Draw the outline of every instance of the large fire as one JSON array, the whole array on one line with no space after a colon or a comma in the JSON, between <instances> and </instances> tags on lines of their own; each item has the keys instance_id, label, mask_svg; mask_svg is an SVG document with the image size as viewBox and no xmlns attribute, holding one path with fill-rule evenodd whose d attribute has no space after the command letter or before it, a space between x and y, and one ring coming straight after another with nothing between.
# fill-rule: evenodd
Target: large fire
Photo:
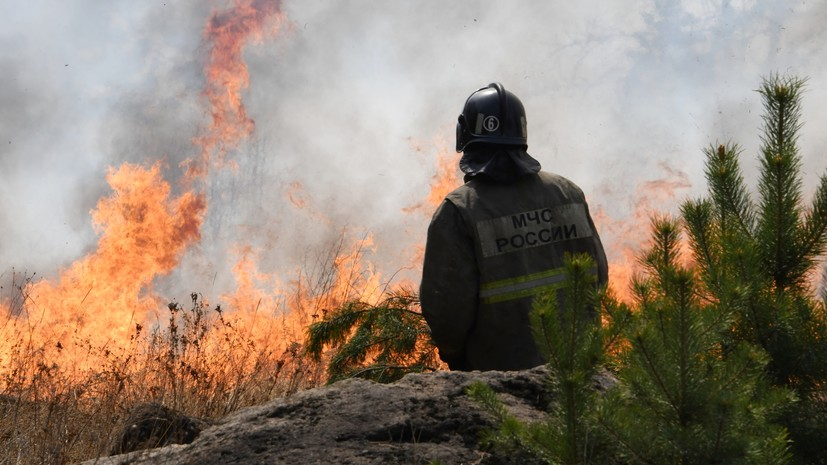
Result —
<instances>
[{"instance_id":1,"label":"large fire","mask_svg":"<svg viewBox=\"0 0 827 465\"><path fill-rule=\"evenodd\" d=\"M83 371L99 364L94 355L124 352L143 328L164 324L161 315L165 303L153 291L153 280L174 270L189 247L200 240L202 223L207 212L206 196L200 185L207 183L210 168L225 166L224 156L254 131L254 123L245 110L241 94L250 81L242 53L245 44L276 32L283 19L279 1L236 0L229 9L214 13L204 28L204 38L209 50L204 70L206 81L203 92L209 107L210 125L192 140L200 149L200 158L184 163L183 194L172 199L170 184L162 178L159 163L146 167L128 164L110 170L107 178L113 193L99 202L91 216L100 238L96 250L61 272L56 280L42 280L25 290L25 301L20 309L5 309L7 313L21 311L5 329L0 362L5 370L22 351L29 351L57 366ZM235 269L239 285L236 294L224 297L241 311L231 324L239 326L261 327L254 317L260 308L272 308L273 302L259 296L252 284L257 277L249 253L244 253ZM260 303L251 311L249 301Z\"/></svg>"},{"instance_id":2,"label":"large fire","mask_svg":"<svg viewBox=\"0 0 827 465\"><path fill-rule=\"evenodd\" d=\"M377 301L386 290L379 274L365 257L374 247L371 235L352 240L343 232L339 241L320 253L315 271L302 270L290 281L260 271L257 263L258 253L251 245L236 243L231 254L238 258L232 269L236 290L220 295L212 313L209 298L193 293L192 309L166 301L153 291L154 280L175 270L190 247L199 242L208 205L204 187L209 184L211 171L234 166L226 157L254 132L255 124L245 109L242 92L249 86L249 74L242 55L245 45L277 32L284 21L279 0L235 0L231 8L213 14L204 28L204 40L209 46L204 69L205 85L203 92L210 116L209 124L192 142L200 149L199 157L182 163L181 196L172 197L170 183L162 179L160 163L145 167L129 164L110 169L107 178L113 193L100 201L91 215L100 239L96 250L61 272L56 280L42 280L21 289L26 301L16 309L0 309L11 316L0 343L0 369L8 373L59 367L71 378L88 376L107 364L125 362L113 370L126 371L131 350L144 351L143 355L191 377L191 383L228 375L233 383L240 383L264 362L276 373L285 362L285 353L294 355L308 323L350 300ZM308 210L301 183L291 183L286 196L296 209ZM307 212L323 224L331 224L322 212ZM147 329L153 332L147 342L157 345L140 349L140 337L148 338ZM35 367L22 368L20 362L33 356ZM159 339L168 347L157 348ZM204 366L207 359L214 366Z\"/></svg>"},{"instance_id":3,"label":"large fire","mask_svg":"<svg viewBox=\"0 0 827 465\"><path fill-rule=\"evenodd\" d=\"M144 166L129 164L111 168L106 176L113 193L100 200L91 215L99 238L97 249L60 272L58 278L37 281L24 290L25 301L16 308L0 308L9 318L0 341L0 369L10 373L23 355L30 354L79 377L93 373L110 354L128 354L150 330L165 331L173 346L172 357L189 346L201 353L212 350L211 360L241 359L233 375L238 383L262 358L233 355L232 349L247 354L259 350L280 357L278 367L301 339L308 324L351 299L375 301L382 297L387 285L365 256L375 247L370 234L354 241L343 234L340 241L322 253L321 272L315 275L300 274L288 282L259 270L256 248L242 243L234 245L236 290L220 295L212 317L200 313L211 304L210 299L193 293L193 312L179 322L181 307L162 298L152 289L157 279L175 271L188 251L201 240L201 229L208 211L205 186L209 184L211 171L233 165L227 156L255 131L255 123L244 108L243 93L250 82L242 51L247 44L278 32L285 20L278 0L234 0L232 8L213 14L204 29L204 41L208 46L203 93L211 121L192 141L200 150L199 157L183 163L179 196L162 176L161 163ZM404 211L429 216L446 194L463 182L457 167L458 156L443 141L436 156L436 167L427 198ZM618 229L616 221L599 212L595 217L599 228L617 237L642 237L641 230L649 225L641 210L633 225ZM613 281L626 282L631 253L641 244L619 244L615 241L606 248L618 247L611 264ZM284 199L298 209L308 209L302 183L292 182ZM178 368L186 368L194 380L206 379L202 370L228 370L228 364L216 363L214 367L197 367L183 360ZM202 331L203 318L219 319L224 332L212 336ZM414 269L421 264L422 245L417 247L411 258ZM331 223L322 213L309 212L327 225ZM148 348L145 355L162 359ZM657 185L643 187L658 192Z\"/></svg>"}]
</instances>

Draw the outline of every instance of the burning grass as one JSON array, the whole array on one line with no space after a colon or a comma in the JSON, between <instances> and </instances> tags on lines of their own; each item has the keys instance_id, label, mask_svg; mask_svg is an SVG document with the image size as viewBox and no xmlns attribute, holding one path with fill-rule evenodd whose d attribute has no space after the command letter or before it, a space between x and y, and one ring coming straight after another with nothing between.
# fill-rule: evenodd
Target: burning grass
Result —
<instances>
[{"instance_id":1,"label":"burning grass","mask_svg":"<svg viewBox=\"0 0 827 465\"><path fill-rule=\"evenodd\" d=\"M192 140L200 155L182 164L183 176L175 190L161 175L161 162L146 167L127 163L110 169L107 176L113 194L100 200L91 216L99 236L98 249L76 261L55 280L40 280L24 273L0 277L11 284L0 288L0 412L0 464L63 464L106 455L117 433L115 428L135 405L153 401L195 417L219 418L234 410L323 383L324 362L308 358L303 349L304 329L326 312L353 300L379 301L385 290L371 266L361 261L363 248L371 246L369 236L351 248L345 236L324 255L317 272L302 273L287 287L257 270L254 254L245 244L237 244L243 255L233 270L239 285L233 294L219 296L225 307L212 305L196 292L188 304L165 303L154 291L153 282L177 269L182 257L201 239L201 230L208 208L204 186L209 185L210 173L233 163L225 158L253 133L256 124L247 114L241 97L250 81L243 55L245 46L276 34L285 21L279 1L232 0L225 9L212 13L203 30L206 113L213 117Z\"/></svg>"},{"instance_id":2,"label":"burning grass","mask_svg":"<svg viewBox=\"0 0 827 465\"><path fill-rule=\"evenodd\" d=\"M94 346L83 340L72 341L97 364L97 369L78 370L70 365L60 365L48 356L49 351L31 344L25 334L13 343L8 363L0 374L3 395L0 399L0 463L62 464L105 455L111 447L119 424L133 407L144 402L157 402L196 417L216 419L242 407L258 404L321 383L319 365L302 354L299 340L283 342L275 327L272 344L263 345L253 340L228 316L217 307L209 310L195 293L190 307L169 304L169 325L163 329L157 328L147 332L138 324L127 347L114 350Z\"/></svg>"},{"instance_id":3,"label":"burning grass","mask_svg":"<svg viewBox=\"0 0 827 465\"><path fill-rule=\"evenodd\" d=\"M348 254L342 239L330 249L315 273L304 274L293 283L294 296L287 300L288 309L267 308L274 302L259 295L239 293L232 305L244 305L240 296L259 298L253 311L209 305L199 293L192 293L186 305L171 301L163 310L164 319L152 325L133 322L128 340L99 343L104 339L86 337L79 331L58 341L42 342L44 329L28 315L27 305L37 297L31 294L37 286L33 275L12 273L0 296L7 307L0 333L4 341L0 370L0 463L39 464L65 464L107 455L118 436L120 425L135 406L152 401L201 419L218 419L235 410L325 383L325 358L317 360L306 355L304 348L305 328L326 311L349 300L365 298L364 285L376 276L361 269L361 243Z\"/></svg>"},{"instance_id":4,"label":"burning grass","mask_svg":"<svg viewBox=\"0 0 827 465\"><path fill-rule=\"evenodd\" d=\"M239 258L233 269L237 289L219 297L220 305L212 305L196 291L186 305L165 301L153 291L153 283L176 268L189 246L197 241L206 206L199 195L190 190L175 198L168 183L161 178L159 166L143 167L126 164L108 173L113 194L100 200L92 215L100 234L98 248L49 280L12 272L0 295L0 409L0 463L39 464L63 464L106 455L117 434L117 427L135 406L151 401L197 418L215 419L241 408L324 383L324 356L319 360L304 355L305 328L328 312L352 301L378 302L388 290L364 255L373 248L370 235L354 240L344 229L328 248L320 248L315 261L287 285L258 269L255 252L250 246L238 245Z\"/></svg>"}]
</instances>

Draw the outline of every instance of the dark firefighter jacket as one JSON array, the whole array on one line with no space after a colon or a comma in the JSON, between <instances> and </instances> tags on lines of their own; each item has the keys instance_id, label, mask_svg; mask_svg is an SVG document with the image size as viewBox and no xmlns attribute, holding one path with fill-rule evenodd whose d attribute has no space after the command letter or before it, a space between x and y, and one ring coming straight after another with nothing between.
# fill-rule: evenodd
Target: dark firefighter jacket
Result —
<instances>
[{"instance_id":1,"label":"dark firefighter jacket","mask_svg":"<svg viewBox=\"0 0 827 465\"><path fill-rule=\"evenodd\" d=\"M574 183L558 175L541 171L509 184L501 184L474 178L448 195L435 213L429 226L420 292L422 312L431 329L442 359L454 370L516 370L534 367L543 363L531 334L529 315L533 297L541 290L551 288L563 280L562 266L564 253L589 253L597 264L598 283L605 284L608 278L607 260L582 192Z\"/></svg>"}]
</instances>

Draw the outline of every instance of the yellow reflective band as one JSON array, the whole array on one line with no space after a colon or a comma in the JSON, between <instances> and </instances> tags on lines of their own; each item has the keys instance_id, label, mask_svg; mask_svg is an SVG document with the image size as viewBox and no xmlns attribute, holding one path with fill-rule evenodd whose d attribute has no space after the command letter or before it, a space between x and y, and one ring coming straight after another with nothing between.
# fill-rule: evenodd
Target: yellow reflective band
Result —
<instances>
[{"instance_id":1,"label":"yellow reflective band","mask_svg":"<svg viewBox=\"0 0 827 465\"><path fill-rule=\"evenodd\" d=\"M479 296L483 303L493 303L516 299L532 295L544 290L558 287L565 279L564 268L557 268L545 271L482 284Z\"/></svg>"},{"instance_id":2,"label":"yellow reflective band","mask_svg":"<svg viewBox=\"0 0 827 465\"><path fill-rule=\"evenodd\" d=\"M561 288L566 278L564 267L545 271L482 284L479 296L483 304L492 304L521 298L538 294L544 291L557 289ZM597 274L597 268L593 267L588 271L592 274Z\"/></svg>"},{"instance_id":3,"label":"yellow reflective band","mask_svg":"<svg viewBox=\"0 0 827 465\"><path fill-rule=\"evenodd\" d=\"M541 286L528 289L522 289L522 290L505 293L483 298L482 299L482 304L492 304L521 298L535 295L548 290L555 290L561 288L563 284L563 281L549 285Z\"/></svg>"}]
</instances>

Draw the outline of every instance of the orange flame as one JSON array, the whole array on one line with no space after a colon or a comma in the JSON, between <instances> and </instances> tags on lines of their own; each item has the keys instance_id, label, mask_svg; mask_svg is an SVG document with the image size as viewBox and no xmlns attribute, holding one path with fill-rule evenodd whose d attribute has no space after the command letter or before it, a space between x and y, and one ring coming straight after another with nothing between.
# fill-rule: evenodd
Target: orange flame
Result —
<instances>
[{"instance_id":1,"label":"orange flame","mask_svg":"<svg viewBox=\"0 0 827 465\"><path fill-rule=\"evenodd\" d=\"M236 245L240 257L232 270L238 286L235 291L221 296L221 300L229 304L235 327L260 346L275 347L283 351L293 341L302 340L304 328L319 312L339 306L351 299L371 300L376 298L380 289L380 276L364 258L363 253L372 247L372 239L368 237L352 243L342 232L340 241L314 276L300 274L296 280L285 285L278 276L261 272L257 264L257 253L251 246ZM227 150L235 147L254 131L254 122L247 114L241 97L249 82L249 74L242 54L244 46L249 40L260 40L266 35L277 31L283 19L279 1L235 0L233 9L213 15L204 31L205 38L213 44L205 72L208 82L205 92L212 111L212 126L206 135L194 140L202 148L201 161L187 164L190 179L207 174L211 156L217 155L216 164L221 166ZM301 182L295 181L287 187L287 198L295 207L306 211L321 224L329 225L331 221L322 213L311 211L311 199L307 197ZM281 339L274 342L272 330L276 320L280 320Z\"/></svg>"},{"instance_id":2,"label":"orange flame","mask_svg":"<svg viewBox=\"0 0 827 465\"><path fill-rule=\"evenodd\" d=\"M644 182L635 187L635 201L631 214L623 218L613 218L604 208L597 208L592 212L593 218L600 235L609 263L609 284L616 296L623 301L630 302L632 298L629 286L634 275L639 272L638 259L640 252L646 248L651 236L651 217L656 213L666 211L675 204L678 191L692 187L686 174L665 164L661 164L661 168L667 173L665 178Z\"/></svg>"},{"instance_id":3,"label":"orange flame","mask_svg":"<svg viewBox=\"0 0 827 465\"><path fill-rule=\"evenodd\" d=\"M236 327L244 331L247 338L262 346L268 346L279 351L287 350L292 343L303 339L305 329L314 320L350 301L357 300L370 303L378 302L386 290L380 275L366 258L366 254L374 250L373 237L367 236L359 241L351 241L343 232L338 242L332 245L315 270L299 270L297 278L287 286L276 276L263 273L257 269L255 253L249 246L239 251L240 256L233 270L238 285L236 291L221 296L221 301L229 303ZM276 326L281 338L273 340L275 322L281 322Z\"/></svg>"},{"instance_id":4,"label":"orange flame","mask_svg":"<svg viewBox=\"0 0 827 465\"><path fill-rule=\"evenodd\" d=\"M463 184L463 180L461 172L457 166L462 155L449 149L444 140L439 140L434 144L438 147L435 157L436 169L431 178L429 192L424 202L419 203L403 208L403 212L408 213L419 211L429 215L438 207L446 195ZM414 150L419 151L422 149L415 145Z\"/></svg>"},{"instance_id":5,"label":"orange flame","mask_svg":"<svg viewBox=\"0 0 827 465\"><path fill-rule=\"evenodd\" d=\"M188 246L200 240L200 230L207 208L205 194L189 191L176 198L170 198L170 185L162 180L158 163L149 168L125 164L117 169L110 168L107 178L114 194L99 202L91 216L100 237L96 251L77 261L61 273L57 282L40 281L31 288L22 317L15 319L15 334L4 339L10 344L28 334L29 347L56 352L56 360L67 359L79 365L86 357L69 349L79 344L67 344L71 338L90 349L123 347L132 342L135 329L151 321L151 315L163 305L151 288L156 277L170 273L178 264ZM210 45L205 67L206 84L204 91L212 119L209 129L192 141L201 147L201 159L184 161L186 187L208 175L211 157L216 156L215 164L222 167L224 155L252 133L255 125L243 106L242 94L249 84L249 75L242 54L245 44L276 31L282 17L279 0L235 0L231 8L212 15L204 30L204 38ZM7 344L0 354L5 359L13 352ZM96 361L87 359L85 364L92 366ZM9 360L0 360L5 368Z\"/></svg>"},{"instance_id":6,"label":"orange flame","mask_svg":"<svg viewBox=\"0 0 827 465\"><path fill-rule=\"evenodd\" d=\"M450 149L444 139L439 139L434 143L437 148L435 155L435 171L431 177L428 194L424 201L406 207L401 210L407 214L417 212L429 218L441 203L447 194L463 184L463 178L458 166L461 155ZM410 266L415 269L419 269L424 259L424 243L418 243L410 255ZM423 149L417 144L412 147L417 153Z\"/></svg>"},{"instance_id":7,"label":"orange flame","mask_svg":"<svg viewBox=\"0 0 827 465\"><path fill-rule=\"evenodd\" d=\"M433 175L428 196L426 200L426 204L433 209L439 205L447 194L451 192L463 184L462 175L458 168L458 164L461 154L456 153L452 150L446 148L437 153L437 160L436 173Z\"/></svg>"},{"instance_id":8,"label":"orange flame","mask_svg":"<svg viewBox=\"0 0 827 465\"><path fill-rule=\"evenodd\" d=\"M97 347L117 345L122 341L128 341L135 324L143 324L158 307L161 300L152 293L152 280L158 276L167 274L177 266L186 248L199 239L206 206L204 196L188 192L171 199L169 185L161 179L158 163L147 169L127 163L118 169L110 169L106 178L113 190L112 196L100 200L92 215L95 228L101 234L97 250L74 263L61 273L57 282L41 281L33 285L26 307L29 325L37 325L37 331L32 334L33 344L49 348L70 347L67 341L74 336ZM78 354L63 354L69 357Z\"/></svg>"},{"instance_id":9,"label":"orange flame","mask_svg":"<svg viewBox=\"0 0 827 465\"><path fill-rule=\"evenodd\" d=\"M207 175L213 151L217 157L215 163L219 166L224 165L224 157L228 149L234 148L254 131L255 123L248 115L241 95L249 85L249 72L243 57L243 48L249 40L261 41L266 35L276 33L283 18L280 8L281 0L234 0L234 8L213 14L203 32L206 41L212 44L205 68L206 84L204 91L210 106L212 125L207 133L195 139L194 143L202 148L200 161L186 160L184 164L191 179Z\"/></svg>"},{"instance_id":10,"label":"orange flame","mask_svg":"<svg viewBox=\"0 0 827 465\"><path fill-rule=\"evenodd\" d=\"M164 304L153 291L153 280L174 270L189 247L200 240L200 232L207 210L205 194L190 190L173 199L169 184L162 179L158 163L148 168L125 164L106 175L114 193L100 201L91 215L100 238L96 251L80 259L61 273L57 282L43 281L34 284L14 335L5 333L0 345L0 368L5 368L11 353L8 342L28 334L35 346L52 353L57 358L93 366L95 362L66 340L87 341L90 346L124 348L132 342L133 328L148 323ZM256 251L248 245L237 245L238 260L232 270L238 287L219 298L231 308L232 327L259 346L282 349L292 340L299 340L308 322L352 299L378 301L385 288L380 275L365 257L375 249L371 235L355 241L342 233L339 242L331 247L316 274L304 274L285 284L278 277L258 270ZM204 30L204 39L211 44L205 69L206 83L204 92L211 116L210 127L192 141L201 149L200 158L184 162L185 186L191 187L196 181L206 181L211 166L225 166L224 156L252 134L256 126L243 105L243 94L249 83L249 73L242 56L245 44L277 31L283 19L278 0L234 0L232 8L212 15ZM459 157L443 142L436 154L436 168L426 200L402 210L430 216L446 194L463 183L457 164ZM641 232L649 225L642 222L643 213L654 210L650 204L640 202L632 224L611 219L603 212L595 216L602 236L603 228L616 233L624 251L640 245ZM288 198L297 208L309 209L310 202L298 182L289 185ZM651 203L650 191L665 193L668 199L680 185L652 183L642 187L648 194L639 193L640 198ZM269 339L276 324L285 336L274 342ZM412 258L417 269L422 260L421 246ZM611 257L613 277L622 276ZM607 243L607 251L613 250L614 243Z\"/></svg>"}]
</instances>

